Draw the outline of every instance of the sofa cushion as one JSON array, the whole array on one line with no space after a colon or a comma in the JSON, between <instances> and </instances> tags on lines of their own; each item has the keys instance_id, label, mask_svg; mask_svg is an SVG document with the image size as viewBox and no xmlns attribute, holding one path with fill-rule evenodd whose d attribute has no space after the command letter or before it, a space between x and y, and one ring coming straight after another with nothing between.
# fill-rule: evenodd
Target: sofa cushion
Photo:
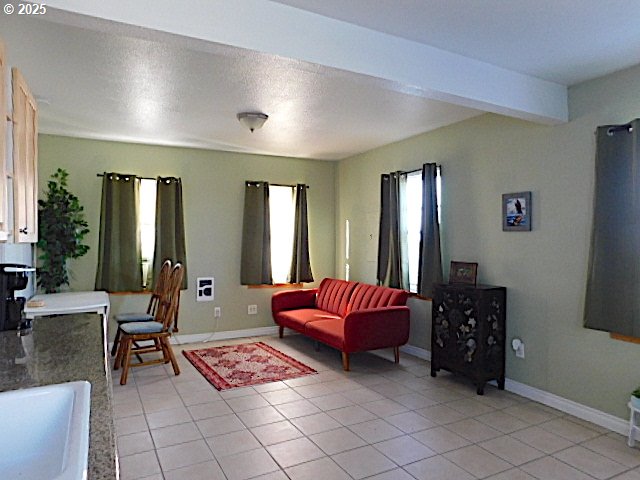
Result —
<instances>
[{"instance_id":1,"label":"sofa cushion","mask_svg":"<svg viewBox=\"0 0 640 480\"><path fill-rule=\"evenodd\" d=\"M305 328L308 323L314 323L317 321L322 321L340 319L340 317L322 310L316 309L310 309L306 309L290 310L279 312L276 318L278 324L285 327L289 328L305 334Z\"/></svg>"},{"instance_id":2,"label":"sofa cushion","mask_svg":"<svg viewBox=\"0 0 640 480\"><path fill-rule=\"evenodd\" d=\"M328 345L342 351L345 342L344 335L344 319L339 318L332 319L320 320L307 323L305 329L304 333L312 338Z\"/></svg>"},{"instance_id":3,"label":"sofa cushion","mask_svg":"<svg viewBox=\"0 0 640 480\"><path fill-rule=\"evenodd\" d=\"M336 314L343 317L347 313L348 309L349 299L357 284L356 282L350 282L336 279L324 278L319 287L316 302L317 308L333 314Z\"/></svg>"},{"instance_id":4,"label":"sofa cushion","mask_svg":"<svg viewBox=\"0 0 640 480\"><path fill-rule=\"evenodd\" d=\"M367 309L394 306L405 306L409 294L407 291L393 288L359 283L355 288L349 300L348 311L357 311Z\"/></svg>"}]
</instances>

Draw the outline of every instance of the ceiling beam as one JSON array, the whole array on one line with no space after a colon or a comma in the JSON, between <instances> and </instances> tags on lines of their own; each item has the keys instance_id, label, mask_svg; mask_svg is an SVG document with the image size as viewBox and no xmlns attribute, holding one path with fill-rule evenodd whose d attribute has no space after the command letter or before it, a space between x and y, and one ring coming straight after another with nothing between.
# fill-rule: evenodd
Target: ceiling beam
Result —
<instances>
[{"instance_id":1,"label":"ceiling beam","mask_svg":"<svg viewBox=\"0 0 640 480\"><path fill-rule=\"evenodd\" d=\"M566 122L568 118L567 86L536 78L443 50L266 0L108 0L49 0L46 5L57 10L55 20L64 22L65 13L78 14L202 41L211 42L271 54L364 75L383 80L388 88L401 92L522 119L551 124ZM88 18L84 26L91 28L92 22ZM73 22L77 25L78 19L75 15Z\"/></svg>"}]
</instances>

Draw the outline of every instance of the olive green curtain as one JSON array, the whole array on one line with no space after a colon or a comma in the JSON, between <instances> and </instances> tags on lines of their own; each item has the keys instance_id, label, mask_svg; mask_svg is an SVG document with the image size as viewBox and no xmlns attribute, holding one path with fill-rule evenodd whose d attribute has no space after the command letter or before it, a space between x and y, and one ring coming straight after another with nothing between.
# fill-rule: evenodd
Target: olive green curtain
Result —
<instances>
[{"instance_id":1,"label":"olive green curtain","mask_svg":"<svg viewBox=\"0 0 640 480\"><path fill-rule=\"evenodd\" d=\"M437 165L433 163L423 164L422 173L422 211L419 267L418 272L418 293L424 297L432 298L432 284L442 282L442 269L440 235L438 217L437 188Z\"/></svg>"},{"instance_id":2,"label":"olive green curtain","mask_svg":"<svg viewBox=\"0 0 640 480\"><path fill-rule=\"evenodd\" d=\"M111 292L124 291L142 291L141 248L139 226L139 180L133 175L110 173L103 174L99 240L98 263L95 285L95 290L106 290Z\"/></svg>"},{"instance_id":3,"label":"olive green curtain","mask_svg":"<svg viewBox=\"0 0 640 480\"><path fill-rule=\"evenodd\" d=\"M409 289L408 258L406 254L406 227L403 223L406 217L405 208L406 174L402 172L394 172L381 175L381 208L379 230L379 238L377 272L378 285L387 285L394 288Z\"/></svg>"},{"instance_id":4,"label":"olive green curtain","mask_svg":"<svg viewBox=\"0 0 640 480\"><path fill-rule=\"evenodd\" d=\"M289 283L314 282L310 263L307 206L307 186L303 184L297 184L296 189L296 196L294 226L294 236L292 260L289 278Z\"/></svg>"},{"instance_id":5,"label":"olive green curtain","mask_svg":"<svg viewBox=\"0 0 640 480\"><path fill-rule=\"evenodd\" d=\"M246 181L245 186L245 194L241 259L241 285L248 285L272 284L270 232L269 191L269 183L261 181L257 182Z\"/></svg>"},{"instance_id":6,"label":"olive green curtain","mask_svg":"<svg viewBox=\"0 0 640 480\"><path fill-rule=\"evenodd\" d=\"M156 197L155 242L153 272L159 272L162 264L165 260L169 259L175 264L179 262L183 265L184 274L181 289L187 289L188 283L183 204L181 179L173 177L157 177L156 182Z\"/></svg>"},{"instance_id":7,"label":"olive green curtain","mask_svg":"<svg viewBox=\"0 0 640 480\"><path fill-rule=\"evenodd\" d=\"M592 231L584 314L584 327L640 338L640 296L637 291L640 281L640 141L640 118L625 125L611 125L598 127L596 133L595 182Z\"/></svg>"}]
</instances>

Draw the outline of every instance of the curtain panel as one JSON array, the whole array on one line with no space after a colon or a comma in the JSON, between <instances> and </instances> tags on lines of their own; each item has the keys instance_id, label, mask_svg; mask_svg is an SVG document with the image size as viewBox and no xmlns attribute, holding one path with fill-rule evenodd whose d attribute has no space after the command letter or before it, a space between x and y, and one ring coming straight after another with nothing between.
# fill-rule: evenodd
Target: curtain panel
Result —
<instances>
[{"instance_id":1,"label":"curtain panel","mask_svg":"<svg viewBox=\"0 0 640 480\"><path fill-rule=\"evenodd\" d=\"M294 234L293 250L291 268L289 276L289 283L295 283L312 282L314 281L310 263L307 206L307 185L301 184L297 184L296 189L295 205Z\"/></svg>"},{"instance_id":2,"label":"curtain panel","mask_svg":"<svg viewBox=\"0 0 640 480\"><path fill-rule=\"evenodd\" d=\"M640 338L640 296L638 290L640 283L640 153L640 118L625 125L613 125L597 127L596 136L595 182L592 229L584 312L584 327L606 331Z\"/></svg>"},{"instance_id":3,"label":"curtain panel","mask_svg":"<svg viewBox=\"0 0 640 480\"><path fill-rule=\"evenodd\" d=\"M174 264L178 262L182 264L184 274L181 289L185 290L188 286L186 249L181 179L172 177L157 177L156 182L156 205L154 258L153 271L160 272L162 263L168 259ZM157 275L154 273L154 285Z\"/></svg>"},{"instance_id":4,"label":"curtain panel","mask_svg":"<svg viewBox=\"0 0 640 480\"><path fill-rule=\"evenodd\" d=\"M95 285L95 290L106 290L110 292L125 291L142 291L141 247L139 225L139 180L133 175L110 173L105 172L103 176L99 239L98 262Z\"/></svg>"},{"instance_id":5,"label":"curtain panel","mask_svg":"<svg viewBox=\"0 0 640 480\"><path fill-rule=\"evenodd\" d=\"M442 269L440 235L438 215L437 187L436 183L438 166L434 163L423 164L422 173L422 215L421 224L420 255L418 274L418 293L425 297L432 298L432 284L442 282Z\"/></svg>"},{"instance_id":6,"label":"curtain panel","mask_svg":"<svg viewBox=\"0 0 640 480\"><path fill-rule=\"evenodd\" d=\"M381 208L379 230L379 238L377 272L377 280L379 285L387 285L394 288L409 289L408 259L406 253L406 229L402 228L405 215L403 207L405 203L404 196L406 181L406 174L402 172L393 172L389 174L381 174Z\"/></svg>"},{"instance_id":7,"label":"curtain panel","mask_svg":"<svg viewBox=\"0 0 640 480\"><path fill-rule=\"evenodd\" d=\"M270 233L269 190L268 182L254 182L246 181L245 186L245 192L241 260L241 285L250 285L273 284L272 279Z\"/></svg>"}]
</instances>

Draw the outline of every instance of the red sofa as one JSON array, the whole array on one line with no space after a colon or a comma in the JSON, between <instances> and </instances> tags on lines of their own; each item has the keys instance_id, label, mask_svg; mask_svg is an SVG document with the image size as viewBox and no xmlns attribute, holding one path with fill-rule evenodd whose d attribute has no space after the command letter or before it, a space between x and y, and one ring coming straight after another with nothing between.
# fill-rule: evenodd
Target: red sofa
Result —
<instances>
[{"instance_id":1,"label":"red sofa","mask_svg":"<svg viewBox=\"0 0 640 480\"><path fill-rule=\"evenodd\" d=\"M325 278L318 288L280 291L272 295L272 312L275 323L279 326L279 335L282 339L285 326L341 351L344 371L349 371L349 353L392 347L394 348L395 363L399 363L399 347L408 341L410 324L409 319L409 308L405 306L409 293L403 290L335 279Z\"/></svg>"}]
</instances>

